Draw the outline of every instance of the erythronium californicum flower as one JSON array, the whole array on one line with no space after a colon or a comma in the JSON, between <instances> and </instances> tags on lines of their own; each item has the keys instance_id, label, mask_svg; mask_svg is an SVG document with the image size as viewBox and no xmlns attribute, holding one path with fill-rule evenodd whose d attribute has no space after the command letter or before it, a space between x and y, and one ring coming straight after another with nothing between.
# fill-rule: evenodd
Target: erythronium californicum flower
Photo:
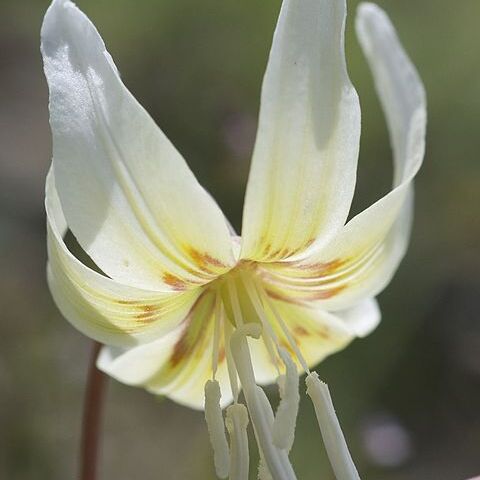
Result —
<instances>
[{"instance_id":1,"label":"erythronium californicum flower","mask_svg":"<svg viewBox=\"0 0 480 480\"><path fill-rule=\"evenodd\" d=\"M407 248L412 214L412 181L423 160L426 113L424 91L416 71L405 54L386 15L372 3L359 6L356 31L370 65L390 131L395 167L392 191L346 223L355 186L360 130L359 99L348 77L344 55L345 0L283 0L262 89L258 131L247 188L241 237L237 236L212 198L198 183L180 154L122 83L118 71L91 21L68 0L54 0L46 15L42 30L42 51L50 92L50 118L53 137L53 160L46 187L49 256L48 277L53 297L65 317L83 333L105 345L98 361L99 368L123 382L140 386L193 408L205 409L218 476L244 479L248 473L247 423L251 421L262 458L260 472L263 478L294 479L295 474L287 456L292 444L298 405L298 373L306 371L308 392L312 398L330 458L338 478L358 478L341 436L325 386L309 368L354 339L371 333L381 317L374 297L388 284ZM89 268L70 253L62 239L68 228L104 275ZM278 380L282 399L275 414L258 384L267 384ZM232 402L226 413L227 441L222 408ZM238 399L242 388L246 407Z\"/></svg>"}]
</instances>

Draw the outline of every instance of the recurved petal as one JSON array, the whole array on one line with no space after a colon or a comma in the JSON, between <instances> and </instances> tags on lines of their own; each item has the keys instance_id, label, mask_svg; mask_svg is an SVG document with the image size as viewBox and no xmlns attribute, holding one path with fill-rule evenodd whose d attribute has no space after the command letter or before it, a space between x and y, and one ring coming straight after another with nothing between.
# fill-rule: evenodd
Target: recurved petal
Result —
<instances>
[{"instance_id":1,"label":"recurved petal","mask_svg":"<svg viewBox=\"0 0 480 480\"><path fill-rule=\"evenodd\" d=\"M363 337L369 335L378 325L381 319L381 311L375 298L368 298L348 309L338 311L334 314L342 319L347 328L359 337Z\"/></svg>"},{"instance_id":2,"label":"recurved petal","mask_svg":"<svg viewBox=\"0 0 480 480\"><path fill-rule=\"evenodd\" d=\"M42 28L42 50L45 71L50 91L50 120L53 138L53 154L57 189L68 225L80 244L102 270L115 279L134 286L161 290L189 288L205 283L226 270L234 263L228 226L222 213L210 196L198 183L182 157L124 85L102 40L93 23L69 0L54 0L46 14Z\"/></svg>"},{"instance_id":3,"label":"recurved petal","mask_svg":"<svg viewBox=\"0 0 480 480\"><path fill-rule=\"evenodd\" d=\"M201 293L200 288L183 292L156 292L137 288L117 282L92 270L79 261L67 248L63 240L67 227L56 191L52 171L47 178L46 199L48 252L49 256L48 271L48 283L55 301L64 316L79 330L86 335L100 342L112 345L128 346L152 340L173 330L179 325Z\"/></svg>"},{"instance_id":4,"label":"recurved petal","mask_svg":"<svg viewBox=\"0 0 480 480\"><path fill-rule=\"evenodd\" d=\"M271 262L302 254L309 247L313 248L325 244L344 224L350 207L354 189L360 133L360 109L357 95L348 77L344 54L345 0L284 0L274 37L262 90L258 132L253 156L244 209L242 258Z\"/></svg>"},{"instance_id":5,"label":"recurved petal","mask_svg":"<svg viewBox=\"0 0 480 480\"><path fill-rule=\"evenodd\" d=\"M212 378L212 368L215 295L211 292L207 291L199 297L178 329L172 332L167 336L150 343L129 349L123 349L104 347L98 361L98 367L105 372L122 382L131 385L142 386L152 393L166 396L179 403L197 409L204 409L204 388L206 381ZM219 382L222 394L221 403L223 407L232 401L232 396L226 364L223 325L220 327L219 361L216 378Z\"/></svg>"},{"instance_id":6,"label":"recurved petal","mask_svg":"<svg viewBox=\"0 0 480 480\"><path fill-rule=\"evenodd\" d=\"M388 18L384 12L372 4L363 4L359 10L357 21L358 35L372 69L377 90L386 116L393 148L395 171L393 189L386 195L346 224L343 230L324 247L304 261L265 266L265 278L279 294L297 299L321 301L326 309L343 309L358 303L362 298L373 297L387 285L403 257L407 247L411 228L413 207L413 180L421 165L424 155L426 120L426 105L424 89L414 67L406 55Z\"/></svg>"}]
</instances>

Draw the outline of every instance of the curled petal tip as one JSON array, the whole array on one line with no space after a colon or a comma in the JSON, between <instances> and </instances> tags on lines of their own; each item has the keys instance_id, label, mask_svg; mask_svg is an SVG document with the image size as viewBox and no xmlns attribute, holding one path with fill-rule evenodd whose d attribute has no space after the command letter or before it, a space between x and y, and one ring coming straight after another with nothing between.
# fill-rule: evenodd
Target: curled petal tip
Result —
<instances>
[{"instance_id":1,"label":"curled petal tip","mask_svg":"<svg viewBox=\"0 0 480 480\"><path fill-rule=\"evenodd\" d=\"M372 17L376 15L385 16L386 16L386 14L383 9L376 4L371 2L363 2L358 5L357 10L357 16L361 16L365 17L370 16Z\"/></svg>"}]
</instances>

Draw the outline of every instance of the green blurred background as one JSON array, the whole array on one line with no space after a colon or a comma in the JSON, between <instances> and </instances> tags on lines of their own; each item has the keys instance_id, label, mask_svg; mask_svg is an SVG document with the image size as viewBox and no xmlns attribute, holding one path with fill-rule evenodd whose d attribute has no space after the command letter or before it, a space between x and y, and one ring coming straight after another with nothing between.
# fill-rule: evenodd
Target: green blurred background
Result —
<instances>
[{"instance_id":1,"label":"green blurred background","mask_svg":"<svg viewBox=\"0 0 480 480\"><path fill-rule=\"evenodd\" d=\"M427 158L416 183L416 219L410 251L390 287L379 296L384 321L370 337L360 340L321 364L318 372L329 382L336 407L363 479L374 480L462 480L480 474L480 218L480 164L478 160L480 113L480 1L474 0L449 1L445 0L384 0L378 2L388 11L425 83L430 101ZM90 342L64 321L50 298L45 279L45 226L43 190L51 149L47 109L47 93L39 51L39 30L47 2L42 0L0 0L0 479L66 480L76 478L81 407ZM127 84L186 158L195 173L238 228L258 112L259 89L281 0L78 0L79 5L97 25ZM191 480L215 478L203 415L112 381L107 400L100 479ZM391 168L387 132L367 67L352 30L357 1L349 1L346 47L350 73L361 99L364 120L355 211L366 206L390 188ZM292 457L300 480L334 479L323 452L310 403L303 403Z\"/></svg>"}]
</instances>

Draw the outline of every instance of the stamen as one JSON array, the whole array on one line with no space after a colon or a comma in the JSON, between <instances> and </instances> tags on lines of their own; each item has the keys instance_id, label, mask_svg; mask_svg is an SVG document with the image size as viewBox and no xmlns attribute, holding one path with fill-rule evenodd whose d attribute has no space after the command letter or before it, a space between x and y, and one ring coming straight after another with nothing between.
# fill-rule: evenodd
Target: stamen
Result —
<instances>
[{"instance_id":1,"label":"stamen","mask_svg":"<svg viewBox=\"0 0 480 480\"><path fill-rule=\"evenodd\" d=\"M257 323L250 323L241 326L232 334L231 341L232 354L235 364L243 389L250 416L260 449L263 453L265 461L272 476L276 480L296 480L295 474L289 461L287 453L274 445L272 437L272 431L271 418L266 413L264 403L259 395L255 381L254 373L246 336L248 335L258 339L261 333L261 326ZM241 311L234 308L234 316L241 316Z\"/></svg>"},{"instance_id":2,"label":"stamen","mask_svg":"<svg viewBox=\"0 0 480 480\"><path fill-rule=\"evenodd\" d=\"M289 452L294 442L295 429L300 399L299 390L299 379L296 366L288 353L284 348L280 348L279 353L286 367L286 374L279 379L279 383L283 383L280 387L281 400L277 410L273 426L273 440L276 446Z\"/></svg>"},{"instance_id":3,"label":"stamen","mask_svg":"<svg viewBox=\"0 0 480 480\"><path fill-rule=\"evenodd\" d=\"M257 314L261 321L263 328L263 339L271 360L277 371L280 376L280 372L277 358L272 343L272 341L278 352L279 346L278 339L269 321L266 317L264 311L261 301L256 290L252 288L251 284L242 277L241 278L244 286Z\"/></svg>"},{"instance_id":4,"label":"stamen","mask_svg":"<svg viewBox=\"0 0 480 480\"><path fill-rule=\"evenodd\" d=\"M218 477L223 478L227 478L230 463L227 439L225 432L225 427L223 420L222 410L220 407L220 400L221 396L219 383L215 380L207 380L205 387L205 418L213 450L213 458L216 472Z\"/></svg>"},{"instance_id":5,"label":"stamen","mask_svg":"<svg viewBox=\"0 0 480 480\"><path fill-rule=\"evenodd\" d=\"M220 405L221 393L218 381L214 380L208 380L205 385L205 416L211 443L214 453L214 463L217 476L223 479L228 477L230 463L228 442L226 437L225 428L222 411Z\"/></svg>"},{"instance_id":6,"label":"stamen","mask_svg":"<svg viewBox=\"0 0 480 480\"><path fill-rule=\"evenodd\" d=\"M310 375L310 371L306 362L295 340L292 336L288 328L274 305L270 300L267 295L262 288L261 292L262 296L267 304L274 315L282 330L297 358L300 364L306 373Z\"/></svg>"},{"instance_id":7,"label":"stamen","mask_svg":"<svg viewBox=\"0 0 480 480\"><path fill-rule=\"evenodd\" d=\"M226 420L226 424L230 439L230 480L248 480L249 472L249 455L247 431L248 419L248 415L247 410L243 404L235 404L227 407Z\"/></svg>"},{"instance_id":8,"label":"stamen","mask_svg":"<svg viewBox=\"0 0 480 480\"><path fill-rule=\"evenodd\" d=\"M274 419L274 414L271 405L265 392L260 386L256 385L257 394L258 394L261 404L262 402L262 407L264 411L264 414L268 422L270 428L273 429Z\"/></svg>"},{"instance_id":9,"label":"stamen","mask_svg":"<svg viewBox=\"0 0 480 480\"><path fill-rule=\"evenodd\" d=\"M224 327L224 332L225 352L227 365L227 369L232 393L235 403L238 403L239 391L238 380L238 376L235 368L230 346L230 340L232 333L233 329L229 321L224 322L224 311L222 305L221 310L221 316Z\"/></svg>"},{"instance_id":10,"label":"stamen","mask_svg":"<svg viewBox=\"0 0 480 480\"><path fill-rule=\"evenodd\" d=\"M215 300L215 321L214 326L213 345L212 368L212 373L213 379L215 379L218 366L219 355L220 333L220 324L222 304L221 304L219 295L217 293Z\"/></svg>"},{"instance_id":11,"label":"stamen","mask_svg":"<svg viewBox=\"0 0 480 480\"><path fill-rule=\"evenodd\" d=\"M265 460L262 454L260 454L260 459L258 467L258 480L273 480L273 479L266 465Z\"/></svg>"},{"instance_id":12,"label":"stamen","mask_svg":"<svg viewBox=\"0 0 480 480\"><path fill-rule=\"evenodd\" d=\"M328 456L336 477L343 480L360 480L359 476L350 454L342 431L336 415L329 391L328 386L320 380L316 372L312 372L306 377L307 393L311 398L313 403L323 439Z\"/></svg>"}]
</instances>

